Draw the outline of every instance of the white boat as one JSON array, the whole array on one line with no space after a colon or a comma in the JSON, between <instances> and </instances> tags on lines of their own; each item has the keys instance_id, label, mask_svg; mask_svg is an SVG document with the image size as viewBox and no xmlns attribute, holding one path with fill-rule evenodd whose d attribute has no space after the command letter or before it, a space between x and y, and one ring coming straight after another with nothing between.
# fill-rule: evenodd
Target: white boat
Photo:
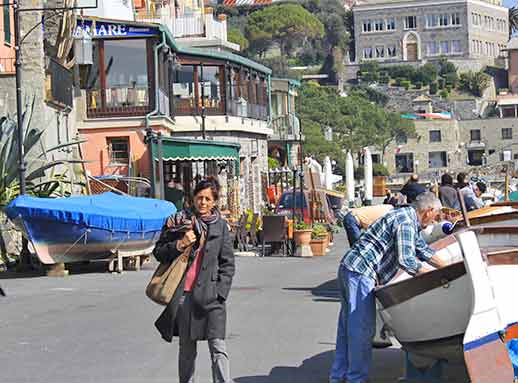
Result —
<instances>
[{"instance_id":1,"label":"white boat","mask_svg":"<svg viewBox=\"0 0 518 383\"><path fill-rule=\"evenodd\" d=\"M469 262L474 262L488 277L488 282L494 298L491 306L496 310L501 321L499 330L504 331L506 327L518 323L518 308L515 285L518 281L518 226L482 226L465 229L455 235L449 236L433 244L440 256L450 261L449 266L413 277L403 272L389 283L376 289L376 296L381 307L379 313L384 323L405 349L415 354L432 358L454 361L467 360L465 353L467 345L473 342L467 338L467 330L474 320L474 309L480 301L475 298L484 285L479 278L469 271ZM483 320L477 326L482 334L489 335L489 330L485 329L486 324ZM480 382L484 381L472 377L472 382ZM506 380L488 380L498 382Z\"/></svg>"}]
</instances>

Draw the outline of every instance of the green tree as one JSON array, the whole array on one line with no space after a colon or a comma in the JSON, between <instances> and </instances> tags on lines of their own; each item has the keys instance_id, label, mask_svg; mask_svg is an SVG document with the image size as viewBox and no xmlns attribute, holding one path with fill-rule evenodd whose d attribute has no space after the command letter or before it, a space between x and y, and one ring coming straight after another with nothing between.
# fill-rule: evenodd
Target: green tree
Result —
<instances>
[{"instance_id":1,"label":"green tree","mask_svg":"<svg viewBox=\"0 0 518 383\"><path fill-rule=\"evenodd\" d=\"M318 19L300 5L296 4L282 4L267 7L259 11L253 13L249 16L246 28L246 35L257 54L262 54L274 44L278 44L282 56L289 56L291 50L296 43L302 42L308 39L322 37L324 33L324 27Z\"/></svg>"},{"instance_id":2,"label":"green tree","mask_svg":"<svg viewBox=\"0 0 518 383\"><path fill-rule=\"evenodd\" d=\"M489 86L492 78L483 71L475 72L470 71L460 74L459 86L460 88L478 97L482 97L483 93Z\"/></svg>"},{"instance_id":3,"label":"green tree","mask_svg":"<svg viewBox=\"0 0 518 383\"><path fill-rule=\"evenodd\" d=\"M509 10L508 16L509 30L509 38L511 38L514 32L518 31L518 7L511 7Z\"/></svg>"},{"instance_id":4,"label":"green tree","mask_svg":"<svg viewBox=\"0 0 518 383\"><path fill-rule=\"evenodd\" d=\"M239 29L235 28L231 28L228 30L227 37L228 41L234 43L238 44L240 47L241 51L245 51L247 50L249 46L249 42Z\"/></svg>"}]
</instances>

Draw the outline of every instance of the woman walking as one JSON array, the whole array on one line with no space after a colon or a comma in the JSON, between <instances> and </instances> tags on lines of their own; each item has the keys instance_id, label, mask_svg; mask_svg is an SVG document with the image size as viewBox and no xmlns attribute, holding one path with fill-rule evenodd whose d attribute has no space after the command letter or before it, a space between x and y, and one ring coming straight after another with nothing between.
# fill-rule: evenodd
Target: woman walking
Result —
<instances>
[{"instance_id":1,"label":"woman walking","mask_svg":"<svg viewBox=\"0 0 518 383\"><path fill-rule=\"evenodd\" d=\"M184 210L169 218L153 251L156 258L161 262L170 262L183 253L186 248L193 245L189 261L189 266L172 299L155 323L164 340L171 343L173 336L179 336L179 383L194 383L195 361L197 353L197 341L207 339L212 361L213 383L231 383L229 367L229 359L226 349L225 339L226 327L226 303L235 270L233 248L226 221L221 218L217 205L219 197L219 185L216 179L209 178L199 182L194 189L193 210Z\"/></svg>"}]
</instances>

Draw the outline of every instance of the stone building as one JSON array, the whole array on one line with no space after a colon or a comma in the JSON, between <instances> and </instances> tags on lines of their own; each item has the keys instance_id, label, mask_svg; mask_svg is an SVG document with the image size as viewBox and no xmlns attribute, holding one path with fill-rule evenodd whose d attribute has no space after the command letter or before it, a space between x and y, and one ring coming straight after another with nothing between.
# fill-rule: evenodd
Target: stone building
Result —
<instances>
[{"instance_id":1,"label":"stone building","mask_svg":"<svg viewBox=\"0 0 518 383\"><path fill-rule=\"evenodd\" d=\"M505 48L508 40L508 9L502 6L501 0L463 0L447 1L425 0L363 0L353 7L355 37L355 63L358 64L364 61L373 60L383 63L422 63L445 56L462 70L471 69L479 69L486 64L492 64Z\"/></svg>"}]
</instances>

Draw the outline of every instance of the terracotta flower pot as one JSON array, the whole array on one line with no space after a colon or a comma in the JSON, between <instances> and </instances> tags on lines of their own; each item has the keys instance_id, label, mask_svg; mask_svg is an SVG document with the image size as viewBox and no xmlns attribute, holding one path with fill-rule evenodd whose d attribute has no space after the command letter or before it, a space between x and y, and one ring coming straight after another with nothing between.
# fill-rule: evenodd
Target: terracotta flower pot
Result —
<instances>
[{"instance_id":1,"label":"terracotta flower pot","mask_svg":"<svg viewBox=\"0 0 518 383\"><path fill-rule=\"evenodd\" d=\"M310 243L311 248L314 256L324 256L326 253L327 246L327 242L326 238L319 238L315 239L312 239Z\"/></svg>"},{"instance_id":2,"label":"terracotta flower pot","mask_svg":"<svg viewBox=\"0 0 518 383\"><path fill-rule=\"evenodd\" d=\"M293 234L294 234L295 243L300 246L301 245L309 245L311 241L311 239L312 229L306 229L304 230L294 230Z\"/></svg>"}]
</instances>

